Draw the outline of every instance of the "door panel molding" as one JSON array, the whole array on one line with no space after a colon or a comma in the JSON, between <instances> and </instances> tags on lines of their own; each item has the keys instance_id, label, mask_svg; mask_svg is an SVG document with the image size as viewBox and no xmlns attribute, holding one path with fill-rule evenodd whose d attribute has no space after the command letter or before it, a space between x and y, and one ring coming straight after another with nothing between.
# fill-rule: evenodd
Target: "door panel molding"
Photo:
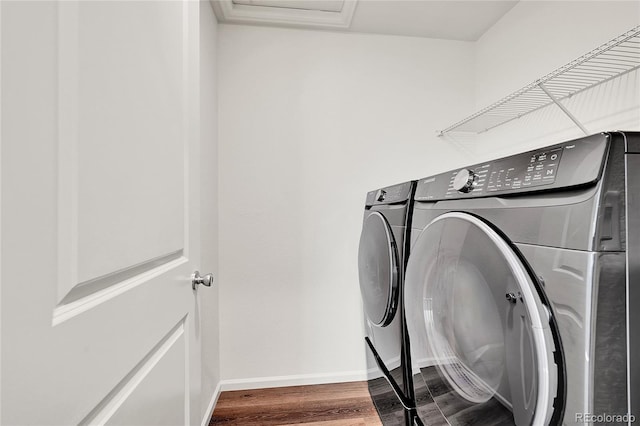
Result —
<instances>
[{"instance_id":1,"label":"door panel molding","mask_svg":"<svg viewBox=\"0 0 640 426\"><path fill-rule=\"evenodd\" d=\"M93 258L93 266L87 266L87 260L82 253L99 251L103 240L110 241L109 231L102 221L94 226L86 220L86 214L93 219L104 209L92 207L88 211L78 198L84 189L86 200L87 184L79 181L80 168L91 169L88 159L82 156L81 138L95 136L82 134L80 110L95 107L102 99L82 99L81 55L87 56L86 46L81 46L82 2L57 2L57 54L58 150L57 179L58 266L57 297L53 307L53 324L59 323L61 315L73 310L77 314L131 288L133 271L142 274L160 266L159 259L170 262L182 256L189 257L189 188L192 183L189 178L189 160L192 132L189 128L192 77L187 76L192 67L189 48L191 19L186 2L172 6L181 10L181 15L176 17L174 28L181 38L181 43L175 43L172 57L182 62L173 65L174 89L177 103L175 116L170 114L173 109L161 109L160 114L171 118L175 129L174 140L169 137L159 141L171 146L178 156L165 156L163 171L150 179L170 173L173 178L164 178L166 184L172 184L173 189L166 194L156 188L133 197L131 193L119 193L116 186L114 198L115 204L122 204L124 199L138 198L138 209L149 203L160 206L175 205L184 200L184 206L172 215L165 215L167 222L159 222L165 232L150 235L169 235L157 237L157 241L146 241L150 236L149 231L130 237L136 248L131 249L132 244L126 244L120 251L116 244L106 248L100 259ZM142 174L156 168L153 164L140 164ZM123 122L124 129L134 133L138 129L129 122ZM99 182L103 190L92 204L104 197L104 182ZM104 75L117 71L106 67ZM116 229L120 227L116 223L107 225ZM166 197L172 198L173 202L161 201ZM133 136L125 134L124 137L133 140ZM148 140L145 144L152 145L155 141ZM118 76L115 81L127 79ZM81 299L89 303L76 303ZM131 226L129 222L121 226ZM135 281L138 286L143 281ZM106 287L113 287L109 292ZM114 221L123 219L116 217Z\"/></svg>"},{"instance_id":2,"label":"door panel molding","mask_svg":"<svg viewBox=\"0 0 640 426\"><path fill-rule=\"evenodd\" d=\"M183 251L178 251L143 263L88 282L79 284L70 291L67 297L53 311L52 325L55 326L114 298L140 285L144 284L161 275L173 270L183 264L188 262L187 258L183 256Z\"/></svg>"},{"instance_id":3,"label":"door panel molding","mask_svg":"<svg viewBox=\"0 0 640 426\"><path fill-rule=\"evenodd\" d=\"M185 333L187 317L186 315L116 386L78 425L105 425L109 420L134 392L136 389L175 345L181 343L186 347ZM185 390L188 389L188 371L185 371ZM185 408L185 413L189 412Z\"/></svg>"},{"instance_id":4,"label":"door panel molding","mask_svg":"<svg viewBox=\"0 0 640 426\"><path fill-rule=\"evenodd\" d=\"M177 259L183 257L184 250L181 249L174 252L159 256L129 267L77 284L57 306L65 305L89 296L111 286L115 286L153 269L158 269L163 265Z\"/></svg>"},{"instance_id":5,"label":"door panel molding","mask_svg":"<svg viewBox=\"0 0 640 426\"><path fill-rule=\"evenodd\" d=\"M78 103L79 98L78 75L78 49L79 37L78 33L79 5L73 1L66 2L57 2L57 33L58 41L55 46L57 50L57 119L58 131L57 182L58 270L58 287L56 303L60 303L78 282L78 166Z\"/></svg>"}]
</instances>

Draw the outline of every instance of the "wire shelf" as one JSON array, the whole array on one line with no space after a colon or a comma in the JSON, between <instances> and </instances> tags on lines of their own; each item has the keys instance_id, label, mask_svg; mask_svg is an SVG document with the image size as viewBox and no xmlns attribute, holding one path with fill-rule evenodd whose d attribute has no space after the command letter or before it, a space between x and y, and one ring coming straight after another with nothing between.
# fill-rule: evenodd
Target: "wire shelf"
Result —
<instances>
[{"instance_id":1,"label":"wire shelf","mask_svg":"<svg viewBox=\"0 0 640 426\"><path fill-rule=\"evenodd\" d=\"M584 127L566 108L560 101L640 68L640 25L606 43L487 107L439 132L440 136L450 132L461 132L480 133L484 132L552 104L556 104L586 134L588 133Z\"/></svg>"}]
</instances>

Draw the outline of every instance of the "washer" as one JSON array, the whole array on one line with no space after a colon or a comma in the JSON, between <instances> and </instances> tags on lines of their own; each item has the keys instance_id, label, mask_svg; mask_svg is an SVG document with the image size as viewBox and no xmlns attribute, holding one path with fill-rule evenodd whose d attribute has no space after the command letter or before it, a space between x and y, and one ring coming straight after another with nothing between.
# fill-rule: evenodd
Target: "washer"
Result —
<instances>
[{"instance_id":1,"label":"washer","mask_svg":"<svg viewBox=\"0 0 640 426\"><path fill-rule=\"evenodd\" d=\"M415 185L414 181L371 191L367 194L364 217L358 256L359 278L365 318L366 335L364 341L367 354L368 380L369 390L379 415L385 425L410 425L411 414L405 411L411 408L414 400L412 378L408 356L403 304L403 288L405 267L408 257L410 238L410 216Z\"/></svg>"},{"instance_id":2,"label":"washer","mask_svg":"<svg viewBox=\"0 0 640 426\"><path fill-rule=\"evenodd\" d=\"M412 253L406 270L405 301L417 415L413 424L542 425L612 423L630 424L640 410L640 212L640 133L603 133L459 169L418 181L413 212Z\"/></svg>"}]
</instances>

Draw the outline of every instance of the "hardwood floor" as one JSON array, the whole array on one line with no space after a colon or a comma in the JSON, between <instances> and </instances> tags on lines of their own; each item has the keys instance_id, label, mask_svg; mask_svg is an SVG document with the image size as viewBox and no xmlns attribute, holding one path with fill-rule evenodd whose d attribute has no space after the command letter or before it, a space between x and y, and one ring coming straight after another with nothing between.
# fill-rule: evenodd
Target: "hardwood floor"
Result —
<instances>
[{"instance_id":1,"label":"hardwood floor","mask_svg":"<svg viewBox=\"0 0 640 426\"><path fill-rule=\"evenodd\" d=\"M366 382L352 382L346 383L306 386L302 386L222 392L209 425L238 425L249 426L294 425L317 426L382 426L369 395Z\"/></svg>"}]
</instances>

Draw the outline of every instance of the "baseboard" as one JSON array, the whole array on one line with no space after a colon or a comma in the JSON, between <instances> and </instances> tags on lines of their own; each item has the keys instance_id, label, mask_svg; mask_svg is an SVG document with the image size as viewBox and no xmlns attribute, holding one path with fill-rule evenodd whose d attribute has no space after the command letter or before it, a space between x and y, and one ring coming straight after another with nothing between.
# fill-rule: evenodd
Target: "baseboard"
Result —
<instances>
[{"instance_id":1,"label":"baseboard","mask_svg":"<svg viewBox=\"0 0 640 426\"><path fill-rule=\"evenodd\" d=\"M215 406L220 395L222 390L222 385L220 381L219 382L215 389L211 400L208 406L205 417L203 419L201 425L204 426L208 426L214 410Z\"/></svg>"},{"instance_id":2,"label":"baseboard","mask_svg":"<svg viewBox=\"0 0 640 426\"><path fill-rule=\"evenodd\" d=\"M433 366L439 363L436 357L425 357L412 362L412 371L413 375L419 374L420 372L420 368L423 368Z\"/></svg>"},{"instance_id":3,"label":"baseboard","mask_svg":"<svg viewBox=\"0 0 640 426\"><path fill-rule=\"evenodd\" d=\"M240 379L229 379L221 381L221 387L222 391L242 390L277 387L295 386L360 381L367 381L367 372L364 370L360 371L351 371L339 373L306 374L300 375L278 376Z\"/></svg>"}]
</instances>

